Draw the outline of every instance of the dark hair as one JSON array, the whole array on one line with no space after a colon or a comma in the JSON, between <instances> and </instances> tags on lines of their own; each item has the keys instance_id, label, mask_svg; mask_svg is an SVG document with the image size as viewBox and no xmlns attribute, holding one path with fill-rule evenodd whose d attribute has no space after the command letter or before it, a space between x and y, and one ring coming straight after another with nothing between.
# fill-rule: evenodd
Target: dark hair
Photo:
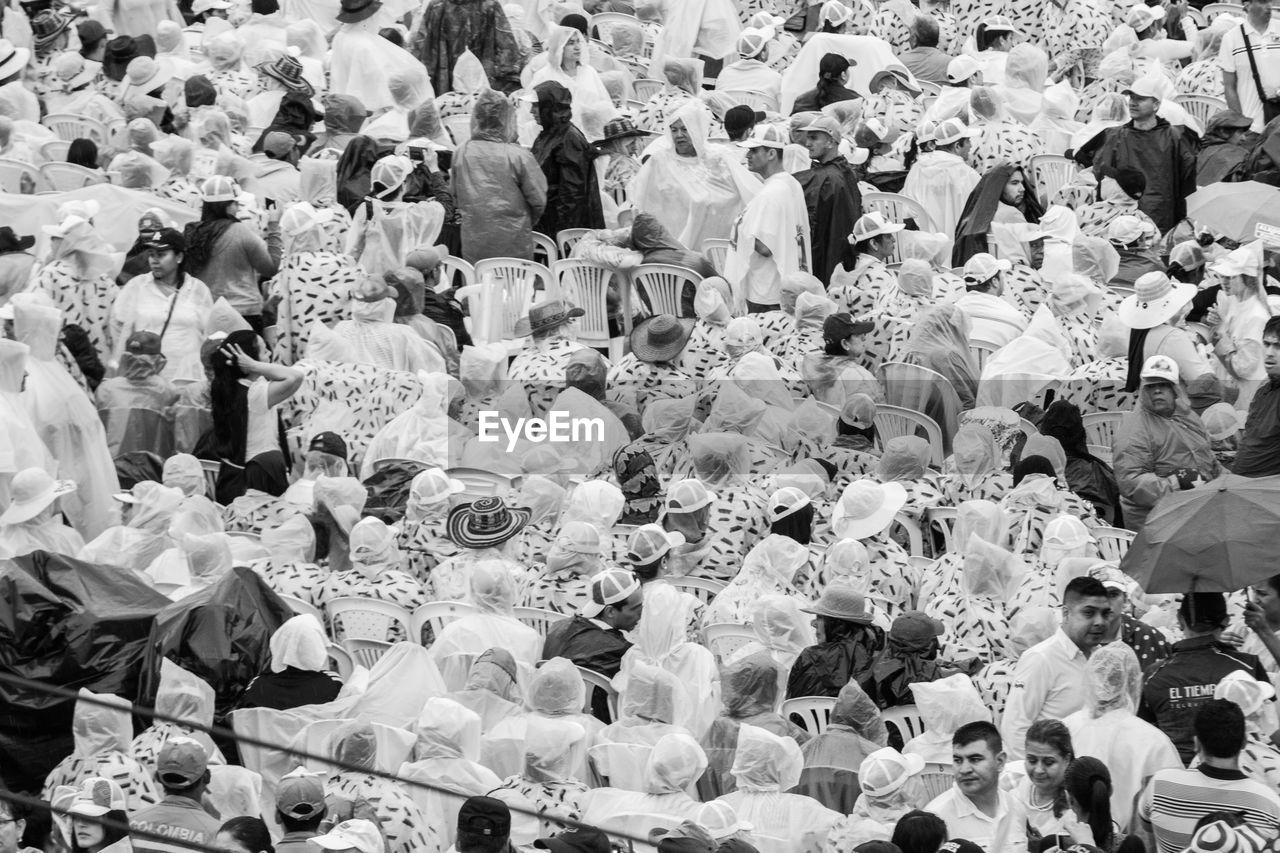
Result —
<instances>
[{"instance_id":1,"label":"dark hair","mask_svg":"<svg viewBox=\"0 0 1280 853\"><path fill-rule=\"evenodd\" d=\"M933 813L917 809L906 813L898 820L890 841L904 853L935 853L943 842L947 839L947 828L945 822Z\"/></svg>"},{"instance_id":2,"label":"dark hair","mask_svg":"<svg viewBox=\"0 0 1280 853\"><path fill-rule=\"evenodd\" d=\"M267 15L280 11L280 6L277 0L251 0L251 10L253 13Z\"/></svg>"},{"instance_id":3,"label":"dark hair","mask_svg":"<svg viewBox=\"0 0 1280 853\"><path fill-rule=\"evenodd\" d=\"M957 729L952 738L952 747L962 747L978 741L983 741L992 752L997 754L1003 751L1003 740L997 727L990 722L981 720L968 723Z\"/></svg>"},{"instance_id":4,"label":"dark hair","mask_svg":"<svg viewBox=\"0 0 1280 853\"><path fill-rule=\"evenodd\" d=\"M1056 472L1052 464L1047 458L1037 455L1032 455L1020 459L1013 469L1013 483L1016 487L1025 477L1031 474L1044 474L1052 479L1056 479Z\"/></svg>"},{"instance_id":5,"label":"dark hair","mask_svg":"<svg viewBox=\"0 0 1280 853\"><path fill-rule=\"evenodd\" d=\"M1028 729L1023 744L1034 742L1047 745L1067 762L1074 760L1074 750L1069 729L1059 719L1041 719L1033 723ZM1055 816L1060 816L1066 812L1067 806L1064 788L1055 792L1053 811Z\"/></svg>"},{"instance_id":6,"label":"dark hair","mask_svg":"<svg viewBox=\"0 0 1280 853\"><path fill-rule=\"evenodd\" d=\"M988 29L984 26L980 26L977 33L977 39L979 51L989 50L997 40L1012 35L1009 31L1001 29L992 30Z\"/></svg>"},{"instance_id":7,"label":"dark hair","mask_svg":"<svg viewBox=\"0 0 1280 853\"><path fill-rule=\"evenodd\" d=\"M128 816L124 810L112 810L107 812L99 818L91 818L73 815L87 822L101 823L104 833L104 837L100 847L104 848L124 838L129 837L128 828ZM79 845L73 831L70 841L70 853L83 853L87 850Z\"/></svg>"},{"instance_id":8,"label":"dark hair","mask_svg":"<svg viewBox=\"0 0 1280 853\"><path fill-rule=\"evenodd\" d=\"M403 33L398 28L392 27L385 27L380 29L378 35L384 39L399 47L404 47L405 45Z\"/></svg>"},{"instance_id":9,"label":"dark hair","mask_svg":"<svg viewBox=\"0 0 1280 853\"><path fill-rule=\"evenodd\" d=\"M1265 338L1269 335L1280 340L1280 315L1273 315L1265 323L1262 333L1262 337Z\"/></svg>"},{"instance_id":10,"label":"dark hair","mask_svg":"<svg viewBox=\"0 0 1280 853\"><path fill-rule=\"evenodd\" d=\"M813 503L809 503L803 507L780 519L771 523L770 533L785 536L802 545L809 545L812 540L814 509Z\"/></svg>"},{"instance_id":11,"label":"dark hair","mask_svg":"<svg viewBox=\"0 0 1280 853\"><path fill-rule=\"evenodd\" d=\"M286 833L308 831L316 831L327 815L327 808L322 807L316 814L305 818L294 818L277 810L276 815L282 828Z\"/></svg>"},{"instance_id":12,"label":"dark hair","mask_svg":"<svg viewBox=\"0 0 1280 853\"><path fill-rule=\"evenodd\" d=\"M0 798L0 814L6 814L15 821L28 819L32 813L32 809L27 803L5 798ZM9 789L0 784L0 791L6 791Z\"/></svg>"},{"instance_id":13,"label":"dark hair","mask_svg":"<svg viewBox=\"0 0 1280 853\"><path fill-rule=\"evenodd\" d=\"M1246 735L1245 719L1241 708L1233 702L1221 699L1212 699L1203 703L1196 711L1194 722L1194 733L1202 751L1211 758L1229 759L1236 757L1244 747Z\"/></svg>"},{"instance_id":14,"label":"dark hair","mask_svg":"<svg viewBox=\"0 0 1280 853\"><path fill-rule=\"evenodd\" d=\"M227 358L226 347L236 345L252 358L259 358L258 337L251 329L232 332L211 359L213 377L210 384L211 410L213 417L214 448L220 458L242 467L248 460L244 458L246 447L248 420L247 388L239 381L245 377L236 362Z\"/></svg>"},{"instance_id":15,"label":"dark hair","mask_svg":"<svg viewBox=\"0 0 1280 853\"><path fill-rule=\"evenodd\" d=\"M910 26L911 34L915 37L918 47L937 47L940 39L940 29L936 20L930 14L918 14Z\"/></svg>"},{"instance_id":16,"label":"dark hair","mask_svg":"<svg viewBox=\"0 0 1280 853\"><path fill-rule=\"evenodd\" d=\"M822 57L819 67L819 77L815 88L820 106L826 102L830 88L839 84L839 76L847 71L850 66L848 59L839 54L829 53Z\"/></svg>"},{"instance_id":17,"label":"dark hair","mask_svg":"<svg viewBox=\"0 0 1280 853\"><path fill-rule=\"evenodd\" d=\"M1267 579L1264 583L1271 588L1273 592L1280 594L1280 575L1273 575Z\"/></svg>"},{"instance_id":18,"label":"dark hair","mask_svg":"<svg viewBox=\"0 0 1280 853\"><path fill-rule=\"evenodd\" d=\"M1087 576L1078 576L1069 581L1063 591L1063 601L1065 605L1081 598L1098 597L1109 598L1109 592L1098 578Z\"/></svg>"},{"instance_id":19,"label":"dark hair","mask_svg":"<svg viewBox=\"0 0 1280 853\"><path fill-rule=\"evenodd\" d=\"M97 146L91 139L83 138L78 138L70 142L65 162L91 169L97 169L99 165L99 154Z\"/></svg>"},{"instance_id":20,"label":"dark hair","mask_svg":"<svg viewBox=\"0 0 1280 853\"><path fill-rule=\"evenodd\" d=\"M224 232L239 221L229 210L234 201L214 202L202 202L200 221L186 225L183 233L186 243L183 266L185 271L193 273L202 269L212 258L216 244Z\"/></svg>"},{"instance_id":21,"label":"dark hair","mask_svg":"<svg viewBox=\"0 0 1280 853\"><path fill-rule=\"evenodd\" d=\"M261 818L248 816L240 816L228 820L220 827L219 832L224 832L232 836L239 843L254 853L274 853L274 848L267 825Z\"/></svg>"},{"instance_id":22,"label":"dark hair","mask_svg":"<svg viewBox=\"0 0 1280 853\"><path fill-rule=\"evenodd\" d=\"M1095 843L1103 849L1110 849L1114 832L1111 811L1112 782L1109 771L1104 763L1092 756L1082 756L1073 760L1068 767L1064 780L1065 789L1078 804L1093 832Z\"/></svg>"},{"instance_id":23,"label":"dark hair","mask_svg":"<svg viewBox=\"0 0 1280 853\"><path fill-rule=\"evenodd\" d=\"M1068 459L1075 458L1092 459L1088 451L1087 435L1080 410L1074 403L1062 399L1053 401L1046 410L1039 426L1041 434L1058 440Z\"/></svg>"}]
</instances>

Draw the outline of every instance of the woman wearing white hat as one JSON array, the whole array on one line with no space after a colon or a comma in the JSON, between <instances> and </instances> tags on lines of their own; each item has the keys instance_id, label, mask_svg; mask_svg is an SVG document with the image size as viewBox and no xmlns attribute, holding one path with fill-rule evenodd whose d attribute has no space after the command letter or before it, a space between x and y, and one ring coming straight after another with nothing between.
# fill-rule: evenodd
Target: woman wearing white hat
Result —
<instances>
[{"instance_id":1,"label":"woman wearing white hat","mask_svg":"<svg viewBox=\"0 0 1280 853\"><path fill-rule=\"evenodd\" d=\"M458 549L445 534L445 520L453 504L453 497L466 489L462 482L449 477L442 468L427 468L416 475L411 483L405 514L400 526L399 546L405 555L408 572L423 583L439 561L457 555Z\"/></svg>"},{"instance_id":2,"label":"woman wearing white hat","mask_svg":"<svg viewBox=\"0 0 1280 853\"><path fill-rule=\"evenodd\" d=\"M42 468L30 468L15 474L10 489L10 502L0 517L0 557L9 558L23 555L39 550L75 557L84 545L84 541L76 531L61 522L58 511L58 497L75 491L76 485L71 481L57 481Z\"/></svg>"},{"instance_id":3,"label":"woman wearing white hat","mask_svg":"<svg viewBox=\"0 0 1280 853\"><path fill-rule=\"evenodd\" d=\"M1139 388L1141 371L1147 360L1157 355L1166 356L1174 361L1183 388L1194 379L1213 372L1196 347L1190 334L1179 327L1180 320L1188 310L1197 291L1194 285L1174 281L1162 272L1149 272L1135 281L1135 292L1121 303L1117 313L1120 320L1130 328L1126 390L1135 391Z\"/></svg>"},{"instance_id":4,"label":"woman wearing white hat","mask_svg":"<svg viewBox=\"0 0 1280 853\"><path fill-rule=\"evenodd\" d=\"M1211 264L1207 270L1223 282L1215 308L1207 318L1212 324L1216 314L1217 323L1213 333L1214 352L1216 359L1215 373L1224 385L1236 387L1240 391L1234 405L1238 410L1247 412L1254 395L1268 378L1263 361L1263 329L1271 315L1261 273L1262 245L1259 240L1239 248Z\"/></svg>"}]
</instances>

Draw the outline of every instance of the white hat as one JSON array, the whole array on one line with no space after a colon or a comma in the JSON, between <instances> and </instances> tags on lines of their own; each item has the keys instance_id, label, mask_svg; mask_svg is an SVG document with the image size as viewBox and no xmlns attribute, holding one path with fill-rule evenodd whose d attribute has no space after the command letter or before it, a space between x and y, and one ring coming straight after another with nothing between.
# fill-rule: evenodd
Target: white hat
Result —
<instances>
[{"instance_id":1,"label":"white hat","mask_svg":"<svg viewBox=\"0 0 1280 853\"><path fill-rule=\"evenodd\" d=\"M828 23L834 26L842 25L853 17L853 11L840 0L827 0L822 4L819 17L822 23Z\"/></svg>"},{"instance_id":2,"label":"white hat","mask_svg":"<svg viewBox=\"0 0 1280 853\"><path fill-rule=\"evenodd\" d=\"M765 124L758 124L753 130L749 138L736 144L741 148L748 149L759 147L767 147L782 151L790 141L785 131L775 125Z\"/></svg>"},{"instance_id":3,"label":"white hat","mask_svg":"<svg viewBox=\"0 0 1280 853\"><path fill-rule=\"evenodd\" d=\"M905 225L898 223L889 223L880 212L874 211L862 216L856 221L850 239L851 243L855 244L883 235L897 233L905 229Z\"/></svg>"},{"instance_id":4,"label":"white hat","mask_svg":"<svg viewBox=\"0 0 1280 853\"><path fill-rule=\"evenodd\" d=\"M935 136L938 125L936 121L924 119L916 126L915 135L917 143L931 142L935 141Z\"/></svg>"},{"instance_id":5,"label":"white hat","mask_svg":"<svg viewBox=\"0 0 1280 853\"><path fill-rule=\"evenodd\" d=\"M672 484L668 490L665 502L666 511L685 512L692 512L707 506L717 500L717 495L707 489L703 483L696 479L685 479Z\"/></svg>"},{"instance_id":6,"label":"white hat","mask_svg":"<svg viewBox=\"0 0 1280 853\"><path fill-rule=\"evenodd\" d=\"M1169 357L1164 355L1153 355L1145 361L1141 369L1140 380L1142 385L1164 382L1177 385L1179 381L1179 369L1177 363Z\"/></svg>"},{"instance_id":7,"label":"white hat","mask_svg":"<svg viewBox=\"0 0 1280 853\"><path fill-rule=\"evenodd\" d=\"M1148 6L1143 2L1139 2L1131 7L1125 18L1125 23L1137 33L1143 32L1153 24L1165 18L1165 9L1161 6Z\"/></svg>"},{"instance_id":8,"label":"white hat","mask_svg":"<svg viewBox=\"0 0 1280 853\"><path fill-rule=\"evenodd\" d=\"M801 489L793 487L784 487L775 491L770 497L768 503L768 513L771 522L775 522L793 514L811 503L811 497Z\"/></svg>"},{"instance_id":9,"label":"white hat","mask_svg":"<svg viewBox=\"0 0 1280 853\"><path fill-rule=\"evenodd\" d=\"M624 558L627 563L645 565L654 562L672 549L685 543L685 537L680 532L669 532L656 524L646 524L639 527L630 535L627 552Z\"/></svg>"},{"instance_id":10,"label":"white hat","mask_svg":"<svg viewBox=\"0 0 1280 853\"><path fill-rule=\"evenodd\" d=\"M752 824L742 821L729 803L719 799L702 804L696 813L695 822L709 833L715 841L720 842L739 832L749 832L753 830Z\"/></svg>"},{"instance_id":11,"label":"white hat","mask_svg":"<svg viewBox=\"0 0 1280 853\"><path fill-rule=\"evenodd\" d=\"M946 74L948 81L954 84L967 80L975 74L981 71L982 65L973 57L963 54L952 59L947 65Z\"/></svg>"},{"instance_id":12,"label":"white hat","mask_svg":"<svg viewBox=\"0 0 1280 853\"><path fill-rule=\"evenodd\" d=\"M1135 293L1123 300L1117 311L1118 318L1132 329L1151 329L1171 318L1196 295L1197 289L1195 285L1172 280L1164 272L1154 271L1139 277L1135 283Z\"/></svg>"},{"instance_id":13,"label":"white hat","mask_svg":"<svg viewBox=\"0 0 1280 853\"><path fill-rule=\"evenodd\" d=\"M383 837L377 826L368 820L354 819L345 821L332 828L328 834L310 838L311 842L326 850L345 850L354 849L362 853L383 853L384 849Z\"/></svg>"},{"instance_id":14,"label":"white hat","mask_svg":"<svg viewBox=\"0 0 1280 853\"><path fill-rule=\"evenodd\" d=\"M1211 440L1222 441L1235 435L1243 426L1240 414L1230 403L1219 402L1210 406L1200 413L1200 417Z\"/></svg>"},{"instance_id":15,"label":"white hat","mask_svg":"<svg viewBox=\"0 0 1280 853\"><path fill-rule=\"evenodd\" d=\"M75 215L70 215L61 222L55 225L47 225L41 226L42 232L51 237L60 238L64 238L79 226L89 226L88 220Z\"/></svg>"},{"instance_id":16,"label":"white hat","mask_svg":"<svg viewBox=\"0 0 1280 853\"><path fill-rule=\"evenodd\" d=\"M0 517L0 525L17 524L34 518L60 496L75 491L77 487L75 482L68 480L56 480L42 468L28 468L14 475L10 485L11 503Z\"/></svg>"},{"instance_id":17,"label":"white hat","mask_svg":"<svg viewBox=\"0 0 1280 853\"><path fill-rule=\"evenodd\" d=\"M1131 215L1121 215L1112 220L1106 228L1106 239L1110 242L1124 246L1135 243L1149 231L1142 219Z\"/></svg>"},{"instance_id":18,"label":"white hat","mask_svg":"<svg viewBox=\"0 0 1280 853\"><path fill-rule=\"evenodd\" d=\"M302 201L290 206L282 215L280 221L280 227L283 232L292 235L301 234L330 221L334 218L334 211L329 208L317 209L308 202Z\"/></svg>"},{"instance_id":19,"label":"white hat","mask_svg":"<svg viewBox=\"0 0 1280 853\"><path fill-rule=\"evenodd\" d=\"M89 777L84 780L67 810L69 814L91 817L101 817L111 811L127 811L127 805L124 793L120 785L115 781L100 777Z\"/></svg>"},{"instance_id":20,"label":"white hat","mask_svg":"<svg viewBox=\"0 0 1280 853\"><path fill-rule=\"evenodd\" d=\"M227 0L194 0L192 7L192 14L199 14L214 9L228 9L232 7L232 3Z\"/></svg>"},{"instance_id":21,"label":"white hat","mask_svg":"<svg viewBox=\"0 0 1280 853\"><path fill-rule=\"evenodd\" d=\"M414 169L413 161L404 156L394 155L387 155L375 162L370 173L371 184L380 184L385 188L376 196L380 198L389 196L402 186Z\"/></svg>"},{"instance_id":22,"label":"white hat","mask_svg":"<svg viewBox=\"0 0 1280 853\"><path fill-rule=\"evenodd\" d=\"M897 513L906 504L907 494L905 489L898 481L882 484L861 478L849 484L845 489L832 513L830 527L839 539L863 539L883 532L890 524Z\"/></svg>"},{"instance_id":23,"label":"white hat","mask_svg":"<svg viewBox=\"0 0 1280 853\"><path fill-rule=\"evenodd\" d=\"M26 66L30 58L30 51L24 48L16 47L10 40L0 38L0 79L11 76L20 71Z\"/></svg>"},{"instance_id":24,"label":"white hat","mask_svg":"<svg viewBox=\"0 0 1280 853\"><path fill-rule=\"evenodd\" d=\"M888 796L901 788L908 779L923 772L925 765L923 757L917 754L904 755L889 746L873 752L865 758L859 768L858 779L862 790L870 796L878 798Z\"/></svg>"},{"instance_id":25,"label":"white hat","mask_svg":"<svg viewBox=\"0 0 1280 853\"><path fill-rule=\"evenodd\" d=\"M739 37L737 49L740 56L744 58L752 58L759 54L767 45L774 35L770 32L759 28L749 27L743 29Z\"/></svg>"},{"instance_id":26,"label":"white hat","mask_svg":"<svg viewBox=\"0 0 1280 853\"><path fill-rule=\"evenodd\" d=\"M782 17L774 15L767 11L760 11L751 16L748 22L749 27L761 29L771 29L776 30L781 27L786 23L786 19Z\"/></svg>"},{"instance_id":27,"label":"white hat","mask_svg":"<svg viewBox=\"0 0 1280 853\"><path fill-rule=\"evenodd\" d=\"M430 505L436 504L466 490L466 486L462 481L450 478L444 470L439 468L428 468L415 476L411 485L411 491L417 502Z\"/></svg>"},{"instance_id":28,"label":"white hat","mask_svg":"<svg viewBox=\"0 0 1280 853\"><path fill-rule=\"evenodd\" d=\"M585 617L590 618L596 617L608 606L624 601L642 587L636 575L626 570L613 568L604 570L592 577L590 585L590 600L580 608L579 612Z\"/></svg>"},{"instance_id":29,"label":"white hat","mask_svg":"<svg viewBox=\"0 0 1280 853\"><path fill-rule=\"evenodd\" d=\"M203 202L226 202L237 201L240 196L240 190L236 182L229 177L223 176L214 176L205 180L201 186L201 197Z\"/></svg>"},{"instance_id":30,"label":"white hat","mask_svg":"<svg viewBox=\"0 0 1280 853\"><path fill-rule=\"evenodd\" d=\"M976 131L968 127L959 118L951 118L940 122L934 130L934 141L940 146L950 145L966 138L971 138L976 135Z\"/></svg>"},{"instance_id":31,"label":"white hat","mask_svg":"<svg viewBox=\"0 0 1280 853\"><path fill-rule=\"evenodd\" d=\"M1006 259L998 259L987 253L979 253L972 256L966 262L963 269L963 278L966 283L979 284L985 283L1000 273L1010 271L1012 267L1011 263Z\"/></svg>"},{"instance_id":32,"label":"white hat","mask_svg":"<svg viewBox=\"0 0 1280 853\"><path fill-rule=\"evenodd\" d=\"M1220 680L1215 687L1214 698L1228 700L1238 705L1246 718L1255 714L1277 695L1271 682L1261 681L1242 670L1236 670L1229 673Z\"/></svg>"},{"instance_id":33,"label":"white hat","mask_svg":"<svg viewBox=\"0 0 1280 853\"><path fill-rule=\"evenodd\" d=\"M1121 94L1147 98L1162 99L1162 92L1156 79L1150 75L1144 75L1122 90ZM1164 10L1160 7L1147 7L1142 8L1157 8L1162 14Z\"/></svg>"},{"instance_id":34,"label":"white hat","mask_svg":"<svg viewBox=\"0 0 1280 853\"><path fill-rule=\"evenodd\" d=\"M1258 276L1262 253L1254 251L1253 245L1247 244L1238 248L1219 258L1209 265L1208 271L1217 275L1226 277L1237 276Z\"/></svg>"},{"instance_id":35,"label":"white hat","mask_svg":"<svg viewBox=\"0 0 1280 853\"><path fill-rule=\"evenodd\" d=\"M992 15L980 21L979 26L983 27L985 32L1005 32L1016 33L1020 32L1010 19L1003 15Z\"/></svg>"},{"instance_id":36,"label":"white hat","mask_svg":"<svg viewBox=\"0 0 1280 853\"><path fill-rule=\"evenodd\" d=\"M146 94L162 87L174 78L174 70L168 59L162 56L158 59L143 55L134 58L128 63L122 92L134 92Z\"/></svg>"}]
</instances>

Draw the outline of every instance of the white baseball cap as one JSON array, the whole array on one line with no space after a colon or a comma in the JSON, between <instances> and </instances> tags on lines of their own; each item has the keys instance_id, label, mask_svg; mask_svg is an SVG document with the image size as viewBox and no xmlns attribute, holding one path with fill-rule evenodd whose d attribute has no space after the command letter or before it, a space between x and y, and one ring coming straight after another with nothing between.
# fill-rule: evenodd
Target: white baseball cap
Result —
<instances>
[{"instance_id":1,"label":"white baseball cap","mask_svg":"<svg viewBox=\"0 0 1280 853\"><path fill-rule=\"evenodd\" d=\"M1146 75L1137 79L1120 93L1123 95L1131 95L1144 98L1152 98L1158 100L1162 98L1162 93L1155 80L1151 75Z\"/></svg>"},{"instance_id":2,"label":"white baseball cap","mask_svg":"<svg viewBox=\"0 0 1280 853\"><path fill-rule=\"evenodd\" d=\"M692 512L707 506L714 502L717 498L716 494L708 490L702 482L696 479L685 479L672 484L668 490L665 502L666 511L685 512Z\"/></svg>"},{"instance_id":3,"label":"white baseball cap","mask_svg":"<svg viewBox=\"0 0 1280 853\"><path fill-rule=\"evenodd\" d=\"M947 65L946 74L948 81L954 84L967 80L980 71L982 66L975 58L966 54L963 54L952 59Z\"/></svg>"},{"instance_id":4,"label":"white baseball cap","mask_svg":"<svg viewBox=\"0 0 1280 853\"><path fill-rule=\"evenodd\" d=\"M629 540L625 561L632 564L645 565L654 562L674 548L685 543L685 538L680 532L669 532L656 524L646 524L637 528L632 534Z\"/></svg>"},{"instance_id":5,"label":"white baseball cap","mask_svg":"<svg viewBox=\"0 0 1280 853\"><path fill-rule=\"evenodd\" d=\"M1177 385L1179 381L1179 369L1177 363L1169 357L1164 355L1153 355L1144 362L1140 375L1141 384L1145 385L1160 382L1166 382Z\"/></svg>"},{"instance_id":6,"label":"white baseball cap","mask_svg":"<svg viewBox=\"0 0 1280 853\"><path fill-rule=\"evenodd\" d=\"M620 569L608 569L597 574L591 579L590 590L590 600L580 608L579 612L585 617L590 618L598 616L608 606L624 601L641 588L640 580L632 572Z\"/></svg>"},{"instance_id":7,"label":"white baseball cap","mask_svg":"<svg viewBox=\"0 0 1280 853\"><path fill-rule=\"evenodd\" d=\"M811 503L811 497L799 488L787 486L776 490L770 497L768 503L768 513L771 522L776 522L793 514Z\"/></svg>"},{"instance_id":8,"label":"white baseball cap","mask_svg":"<svg viewBox=\"0 0 1280 853\"><path fill-rule=\"evenodd\" d=\"M923 757L917 754L904 755L889 746L873 752L865 758L859 768L858 779L862 790L870 796L878 798L884 797L897 791L906 783L908 779L923 772L925 765Z\"/></svg>"},{"instance_id":9,"label":"white baseball cap","mask_svg":"<svg viewBox=\"0 0 1280 853\"><path fill-rule=\"evenodd\" d=\"M772 32L753 27L747 27L741 33L738 40L737 49L740 56L744 58L752 58L758 55L767 45L773 36Z\"/></svg>"},{"instance_id":10,"label":"white baseball cap","mask_svg":"<svg viewBox=\"0 0 1280 853\"><path fill-rule=\"evenodd\" d=\"M966 138L971 138L977 133L957 118L952 118L940 122L934 130L934 141L941 146L950 145Z\"/></svg>"},{"instance_id":11,"label":"white baseball cap","mask_svg":"<svg viewBox=\"0 0 1280 853\"><path fill-rule=\"evenodd\" d=\"M898 233L906 228L904 224L888 222L881 213L875 211L862 215L855 223L850 240L855 244L881 235Z\"/></svg>"},{"instance_id":12,"label":"white baseball cap","mask_svg":"<svg viewBox=\"0 0 1280 853\"><path fill-rule=\"evenodd\" d=\"M741 148L748 149L759 147L772 148L781 151L790 141L785 131L775 125L765 124L758 124L753 130L749 138L736 144Z\"/></svg>"},{"instance_id":13,"label":"white baseball cap","mask_svg":"<svg viewBox=\"0 0 1280 853\"><path fill-rule=\"evenodd\" d=\"M1163 6L1149 6L1141 1L1132 6L1126 16L1125 23L1136 32L1140 33L1146 30L1153 24L1164 19L1166 14Z\"/></svg>"},{"instance_id":14,"label":"white baseball cap","mask_svg":"<svg viewBox=\"0 0 1280 853\"><path fill-rule=\"evenodd\" d=\"M313 837L309 841L326 850L345 850L354 849L362 853L383 853L384 849L383 837L377 826L370 821L361 819L351 819L338 824L325 835Z\"/></svg>"},{"instance_id":15,"label":"white baseball cap","mask_svg":"<svg viewBox=\"0 0 1280 853\"><path fill-rule=\"evenodd\" d=\"M1007 259L998 259L987 253L978 253L969 258L963 269L963 278L966 283L980 284L988 281L999 273L1011 271L1012 265Z\"/></svg>"}]
</instances>

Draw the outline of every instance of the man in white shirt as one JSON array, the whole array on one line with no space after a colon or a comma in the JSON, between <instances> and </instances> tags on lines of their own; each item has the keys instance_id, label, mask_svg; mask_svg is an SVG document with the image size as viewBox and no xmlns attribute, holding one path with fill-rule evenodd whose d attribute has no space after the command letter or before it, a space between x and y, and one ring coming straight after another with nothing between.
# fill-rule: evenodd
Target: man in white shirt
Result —
<instances>
[{"instance_id":1,"label":"man in white shirt","mask_svg":"<svg viewBox=\"0 0 1280 853\"><path fill-rule=\"evenodd\" d=\"M971 335L973 339L988 342L1000 347L1020 336L1027 326L1027 319L1015 306L1001 296L1004 288L1003 274L1013 267L1006 259L997 259L988 253L978 253L971 257L964 266L963 275L966 292L956 303L972 320Z\"/></svg>"},{"instance_id":2,"label":"man in white shirt","mask_svg":"<svg viewBox=\"0 0 1280 853\"><path fill-rule=\"evenodd\" d=\"M1025 810L1018 798L1000 789L999 778L1007 760L999 730L988 721L975 721L962 726L953 735L953 756L956 785L929 803L924 809L945 821L948 837L967 839L990 853L1025 853L1027 846Z\"/></svg>"},{"instance_id":3,"label":"man in white shirt","mask_svg":"<svg viewBox=\"0 0 1280 853\"><path fill-rule=\"evenodd\" d=\"M902 193L920 203L928 211L933 230L949 235L954 234L966 200L979 182L981 176L965 162L974 133L958 117L940 122L934 129L935 150L919 154L906 178Z\"/></svg>"},{"instance_id":4,"label":"man in white shirt","mask_svg":"<svg viewBox=\"0 0 1280 853\"><path fill-rule=\"evenodd\" d=\"M716 81L716 91L750 93L756 96L749 105L755 109L762 109L774 112L779 110L782 79L781 74L768 66L768 47L773 33L755 28L746 28L739 37L738 45L739 60L723 67Z\"/></svg>"},{"instance_id":5,"label":"man in white shirt","mask_svg":"<svg viewBox=\"0 0 1280 853\"><path fill-rule=\"evenodd\" d=\"M1223 34L1217 60L1222 71L1224 92L1228 107L1252 118L1252 131L1260 132L1265 125L1263 100L1280 97L1280 19L1273 19L1269 0L1244 0L1243 9L1247 17L1246 23L1232 27ZM1255 79L1254 66L1258 72ZM1260 97L1259 84L1263 92Z\"/></svg>"},{"instance_id":6,"label":"man in white shirt","mask_svg":"<svg viewBox=\"0 0 1280 853\"><path fill-rule=\"evenodd\" d=\"M1058 631L1051 637L1026 650L1019 659L1014 670L1014 683L1009 695L1002 722L1001 730L1010 758L1020 759L1024 755L1026 731L1037 719L1063 719L1084 706L1087 677L1087 656L1105 639L1114 616L1112 603L1107 590L1097 578L1076 577L1067 584L1063 596L1063 621Z\"/></svg>"},{"instance_id":7,"label":"man in white shirt","mask_svg":"<svg viewBox=\"0 0 1280 853\"><path fill-rule=\"evenodd\" d=\"M725 264L725 277L745 298L748 311L757 313L780 308L781 283L788 274L811 271L810 230L807 207L803 191L796 179L783 168L782 156L788 139L785 131L773 125L758 125L749 139L737 145L747 150L747 168L764 180L763 186L742 212L733 228L731 249Z\"/></svg>"}]
</instances>

